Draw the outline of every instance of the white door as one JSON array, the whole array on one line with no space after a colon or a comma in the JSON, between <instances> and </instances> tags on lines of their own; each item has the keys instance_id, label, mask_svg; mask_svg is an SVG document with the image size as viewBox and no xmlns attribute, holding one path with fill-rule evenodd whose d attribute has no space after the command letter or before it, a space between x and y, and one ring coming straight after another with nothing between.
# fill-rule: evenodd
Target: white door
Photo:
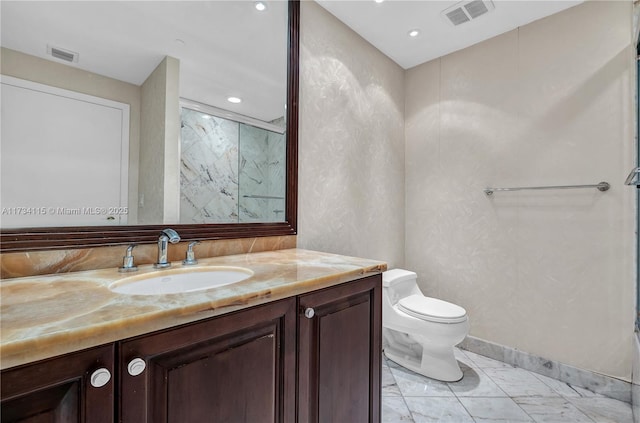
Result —
<instances>
[{"instance_id":1,"label":"white door","mask_svg":"<svg viewBox=\"0 0 640 423\"><path fill-rule=\"evenodd\" d=\"M3 76L1 82L1 189L0 193L1 223L2 228L21 227L106 225L127 223L129 105L31 82Z\"/></svg>"}]
</instances>

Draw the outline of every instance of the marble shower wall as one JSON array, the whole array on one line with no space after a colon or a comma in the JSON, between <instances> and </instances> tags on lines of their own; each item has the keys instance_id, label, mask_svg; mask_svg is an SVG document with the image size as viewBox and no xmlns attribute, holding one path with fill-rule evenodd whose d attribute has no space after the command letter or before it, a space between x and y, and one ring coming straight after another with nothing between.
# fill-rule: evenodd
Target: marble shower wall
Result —
<instances>
[{"instance_id":1,"label":"marble shower wall","mask_svg":"<svg viewBox=\"0 0 640 423\"><path fill-rule=\"evenodd\" d=\"M285 135L276 133L185 108L182 113L181 148L181 200L180 223L219 223L284 221L285 158ZM251 196L279 197L275 199L252 198Z\"/></svg>"},{"instance_id":2,"label":"marble shower wall","mask_svg":"<svg viewBox=\"0 0 640 423\"><path fill-rule=\"evenodd\" d=\"M206 115L200 112L183 108L182 113L181 146L181 168L180 223L230 223L238 221L238 142L239 124L229 120Z\"/></svg>"},{"instance_id":3,"label":"marble shower wall","mask_svg":"<svg viewBox=\"0 0 640 423\"><path fill-rule=\"evenodd\" d=\"M471 335L537 356L630 381L634 313L634 191L622 183L634 163L632 97L634 56L631 22L631 2L588 1L552 16L409 70L406 83L406 266L419 274L419 283L425 294L463 305L470 315ZM605 193L594 190L525 191L484 195L484 187L592 184L607 180L612 188Z\"/></svg>"},{"instance_id":4,"label":"marble shower wall","mask_svg":"<svg viewBox=\"0 0 640 423\"><path fill-rule=\"evenodd\" d=\"M239 209L241 222L275 222L284 220L286 176L286 140L285 135L246 125L240 125L240 164Z\"/></svg>"}]
</instances>

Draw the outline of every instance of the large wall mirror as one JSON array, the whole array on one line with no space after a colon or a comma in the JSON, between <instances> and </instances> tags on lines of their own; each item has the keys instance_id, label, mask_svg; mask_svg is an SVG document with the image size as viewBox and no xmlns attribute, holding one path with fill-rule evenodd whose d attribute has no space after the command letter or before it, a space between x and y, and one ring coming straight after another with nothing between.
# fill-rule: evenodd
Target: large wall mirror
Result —
<instances>
[{"instance_id":1,"label":"large wall mirror","mask_svg":"<svg viewBox=\"0 0 640 423\"><path fill-rule=\"evenodd\" d=\"M185 241L296 234L297 209L297 166L299 1L287 1L10 1L0 4L2 58L0 62L2 106L0 251L6 252L154 242L164 227L175 228Z\"/></svg>"}]
</instances>

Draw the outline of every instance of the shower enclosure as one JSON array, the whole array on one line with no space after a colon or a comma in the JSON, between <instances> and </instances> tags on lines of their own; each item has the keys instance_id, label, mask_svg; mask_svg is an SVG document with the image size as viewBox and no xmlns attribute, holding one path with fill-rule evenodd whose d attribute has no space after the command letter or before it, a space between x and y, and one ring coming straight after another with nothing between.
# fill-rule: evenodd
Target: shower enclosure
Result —
<instances>
[{"instance_id":1,"label":"shower enclosure","mask_svg":"<svg viewBox=\"0 0 640 423\"><path fill-rule=\"evenodd\" d=\"M285 168L286 140L284 129L284 119L266 123L215 109L198 107L198 111L183 104L181 111L180 223L220 223L275 222L284 221L286 176Z\"/></svg>"}]
</instances>

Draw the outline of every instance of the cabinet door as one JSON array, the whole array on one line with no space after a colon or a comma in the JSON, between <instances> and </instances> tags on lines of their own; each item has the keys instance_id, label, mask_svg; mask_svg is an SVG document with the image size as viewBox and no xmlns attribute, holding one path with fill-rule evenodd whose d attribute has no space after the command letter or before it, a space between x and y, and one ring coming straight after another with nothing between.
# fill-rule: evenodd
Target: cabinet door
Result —
<instances>
[{"instance_id":1,"label":"cabinet door","mask_svg":"<svg viewBox=\"0 0 640 423\"><path fill-rule=\"evenodd\" d=\"M299 398L299 422L380 422L381 326L381 275L376 275L322 290L299 297L299 372L298 376Z\"/></svg>"},{"instance_id":2,"label":"cabinet door","mask_svg":"<svg viewBox=\"0 0 640 423\"><path fill-rule=\"evenodd\" d=\"M38 423L42 422L65 423L112 423L114 419L114 382L113 378L114 360L114 345L108 345L66 355L32 364L5 370L1 374L1 419L2 423L19 422ZM105 368L109 373L110 378L104 386L94 387L91 382L94 371ZM103 370L98 372L105 382L107 373Z\"/></svg>"},{"instance_id":3,"label":"cabinet door","mask_svg":"<svg viewBox=\"0 0 640 423\"><path fill-rule=\"evenodd\" d=\"M295 299L287 299L174 329L121 342L121 421L125 423L147 423L268 422L294 422L295 415ZM146 369L138 376L129 375L128 366L134 358L141 358L146 364Z\"/></svg>"}]
</instances>

